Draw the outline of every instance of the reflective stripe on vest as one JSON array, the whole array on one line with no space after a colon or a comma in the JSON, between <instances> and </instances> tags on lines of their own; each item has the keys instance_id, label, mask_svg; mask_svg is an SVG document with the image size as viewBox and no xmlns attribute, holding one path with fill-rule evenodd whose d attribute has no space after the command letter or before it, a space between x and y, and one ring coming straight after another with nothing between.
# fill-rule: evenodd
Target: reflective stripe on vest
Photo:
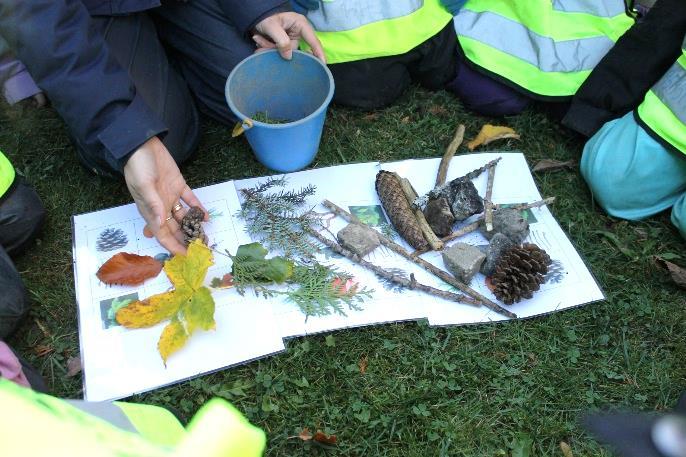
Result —
<instances>
[{"instance_id":1,"label":"reflective stripe on vest","mask_svg":"<svg viewBox=\"0 0 686 457\"><path fill-rule=\"evenodd\" d=\"M593 69L621 35L633 24L633 20L626 14L623 0L560 0L552 3L548 0L469 0L454 19L458 40L466 58L478 66L499 76L530 93L547 97L568 97L575 93ZM618 10L618 15L608 16Z\"/></svg>"},{"instance_id":2,"label":"reflective stripe on vest","mask_svg":"<svg viewBox=\"0 0 686 457\"><path fill-rule=\"evenodd\" d=\"M308 11L307 16L315 29L317 35L323 46L328 63L332 64L372 58L404 54L440 32L450 21L452 17L438 0L320 0L318 9ZM304 44L302 48L309 49Z\"/></svg>"},{"instance_id":3,"label":"reflective stripe on vest","mask_svg":"<svg viewBox=\"0 0 686 457\"><path fill-rule=\"evenodd\" d=\"M572 13L582 13L600 17L613 17L625 13L626 9L626 5L622 2L604 2L600 0L595 1L579 0L553 0L553 9L557 11L562 11Z\"/></svg>"},{"instance_id":4,"label":"reflective stripe on vest","mask_svg":"<svg viewBox=\"0 0 686 457\"><path fill-rule=\"evenodd\" d=\"M683 153L686 153L686 39L681 56L647 94L644 100L636 111L641 122L660 138L670 145Z\"/></svg>"},{"instance_id":5,"label":"reflective stripe on vest","mask_svg":"<svg viewBox=\"0 0 686 457\"><path fill-rule=\"evenodd\" d=\"M0 198L4 195L11 186L14 181L15 177L15 172L14 168L10 162L4 154L0 150Z\"/></svg>"}]
</instances>

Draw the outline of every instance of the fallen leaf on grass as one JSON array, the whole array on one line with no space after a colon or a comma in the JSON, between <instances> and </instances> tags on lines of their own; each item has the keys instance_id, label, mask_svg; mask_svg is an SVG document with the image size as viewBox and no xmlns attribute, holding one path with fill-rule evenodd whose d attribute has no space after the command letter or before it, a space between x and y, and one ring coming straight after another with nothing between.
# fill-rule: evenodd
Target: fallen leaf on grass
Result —
<instances>
[{"instance_id":1,"label":"fallen leaf on grass","mask_svg":"<svg viewBox=\"0 0 686 457\"><path fill-rule=\"evenodd\" d=\"M563 441L562 440L559 444L560 447L564 457L573 457L573 455L570 445Z\"/></svg>"},{"instance_id":2,"label":"fallen leaf on grass","mask_svg":"<svg viewBox=\"0 0 686 457\"><path fill-rule=\"evenodd\" d=\"M481 129L477 136L466 145L471 152L477 147L482 145L486 145L496 140L509 138L516 139L520 139L520 136L511 128L503 126L494 126L486 123Z\"/></svg>"},{"instance_id":3,"label":"fallen leaf on grass","mask_svg":"<svg viewBox=\"0 0 686 457\"><path fill-rule=\"evenodd\" d=\"M368 358L366 355L362 357L358 363L358 366L360 370L360 372L363 376L365 374L368 366Z\"/></svg>"},{"instance_id":4,"label":"fallen leaf on grass","mask_svg":"<svg viewBox=\"0 0 686 457\"><path fill-rule=\"evenodd\" d=\"M317 431L313 437L313 441L324 444L329 445L335 445L337 441L337 439L336 435L327 435L321 431Z\"/></svg>"},{"instance_id":5,"label":"fallen leaf on grass","mask_svg":"<svg viewBox=\"0 0 686 457\"><path fill-rule=\"evenodd\" d=\"M81 359L78 355L77 357L70 357L67 362L67 372L66 377L72 377L80 373L82 369Z\"/></svg>"},{"instance_id":6,"label":"fallen leaf on grass","mask_svg":"<svg viewBox=\"0 0 686 457\"><path fill-rule=\"evenodd\" d=\"M379 116L380 116L378 112L371 112L373 113L369 113L363 116L362 119L366 121L373 121L379 118Z\"/></svg>"},{"instance_id":7,"label":"fallen leaf on grass","mask_svg":"<svg viewBox=\"0 0 686 457\"><path fill-rule=\"evenodd\" d=\"M660 257L656 257L656 260L661 263L666 267L669 272L674 283L680 287L686 290L686 269L664 259Z\"/></svg>"},{"instance_id":8,"label":"fallen leaf on grass","mask_svg":"<svg viewBox=\"0 0 686 457\"><path fill-rule=\"evenodd\" d=\"M54 348L51 347L46 345L38 345L33 349L35 354L39 357L43 357L53 352Z\"/></svg>"},{"instance_id":9,"label":"fallen leaf on grass","mask_svg":"<svg viewBox=\"0 0 686 457\"><path fill-rule=\"evenodd\" d=\"M152 257L122 252L113 256L100 267L96 275L102 282L108 285L138 285L142 283L147 279L155 277L159 274L163 267L163 264Z\"/></svg>"},{"instance_id":10,"label":"fallen leaf on grass","mask_svg":"<svg viewBox=\"0 0 686 457\"><path fill-rule=\"evenodd\" d=\"M303 441L308 441L312 440L313 436L308 427L306 427L297 435L288 437L288 439L297 438L301 439Z\"/></svg>"},{"instance_id":11,"label":"fallen leaf on grass","mask_svg":"<svg viewBox=\"0 0 686 457\"><path fill-rule=\"evenodd\" d=\"M401 123L406 124L408 124L410 121L410 117L408 116L406 116L401 119Z\"/></svg>"},{"instance_id":12,"label":"fallen leaf on grass","mask_svg":"<svg viewBox=\"0 0 686 457\"><path fill-rule=\"evenodd\" d=\"M570 169L575 168L576 164L574 160L565 161L561 161L550 159L543 159L536 163L532 170L533 172L554 171L558 171L566 168Z\"/></svg>"},{"instance_id":13,"label":"fallen leaf on grass","mask_svg":"<svg viewBox=\"0 0 686 457\"><path fill-rule=\"evenodd\" d=\"M165 364L170 355L182 348L194 331L198 329L213 330L216 324L214 318L215 304L209 289L203 285L208 268L213 264L211 251L200 240L196 240L188 246L187 255L176 255L164 265L165 272L175 288L171 291L155 295L141 301L135 301L117 311L116 319L119 324L127 328L139 328L150 327L168 319L172 320L163 330L158 343L158 350Z\"/></svg>"},{"instance_id":14,"label":"fallen leaf on grass","mask_svg":"<svg viewBox=\"0 0 686 457\"><path fill-rule=\"evenodd\" d=\"M431 105L433 106L429 107L428 112L434 115L439 115L439 116L448 114L448 111L444 106L440 105Z\"/></svg>"}]
</instances>

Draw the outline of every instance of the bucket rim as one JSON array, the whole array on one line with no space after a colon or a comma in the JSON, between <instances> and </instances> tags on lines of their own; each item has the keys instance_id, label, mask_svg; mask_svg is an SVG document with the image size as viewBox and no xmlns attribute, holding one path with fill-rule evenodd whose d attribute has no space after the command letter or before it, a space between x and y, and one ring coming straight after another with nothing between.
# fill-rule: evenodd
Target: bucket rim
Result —
<instances>
[{"instance_id":1,"label":"bucket rim","mask_svg":"<svg viewBox=\"0 0 686 457\"><path fill-rule=\"evenodd\" d=\"M259 58L263 55L279 52L275 49L263 51L255 53L239 62L232 70L227 78L225 85L225 98L232 112L238 117L240 122L250 119L253 124L258 126L277 129L289 128L306 122L315 117L319 116L323 111L327 109L333 97L335 86L333 76L327 65L311 54L298 50L293 50L293 55L298 54L315 61L322 67L329 80L329 91L325 99L317 109L309 115L296 121L277 124L272 124L254 120L240 111L235 105L229 96L229 87L233 78L242 65L246 64L250 60Z\"/></svg>"}]
</instances>

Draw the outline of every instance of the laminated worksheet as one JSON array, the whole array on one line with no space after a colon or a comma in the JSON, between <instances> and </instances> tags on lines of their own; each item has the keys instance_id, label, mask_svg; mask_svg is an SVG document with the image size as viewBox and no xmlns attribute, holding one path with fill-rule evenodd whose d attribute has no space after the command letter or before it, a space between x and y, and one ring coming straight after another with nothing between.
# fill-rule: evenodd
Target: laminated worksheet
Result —
<instances>
[{"instance_id":1,"label":"laminated worksheet","mask_svg":"<svg viewBox=\"0 0 686 457\"><path fill-rule=\"evenodd\" d=\"M450 301L398 286L324 247L316 253L317 260L350 274L359 287L371 291L371 296L354 308L343 307L342 312L321 316L305 316L298 306L280 294L266 299L247 290L243 297L234 289L211 289L216 305L216 331L195 331L184 347L170 357L165 366L157 350L157 342L165 323L146 329L128 330L118 325L114 317L117 310L134 300L169 290L171 286L164 273L136 287L106 286L94 274L105 261L118 252L148 255L164 260L168 254L154 239L143 237L144 223L134 204L73 217L74 258L85 397L89 400L106 400L124 397L273 354L284 349L283 338L354 327L427 318L431 325L456 325L492 322L509 319L488 308ZM375 177L380 169L393 171L408 179L420 195L432 190L440 158L381 164L377 162L336 166L287 174L285 190L316 186L316 191L302 208L323 214L327 228L321 232L331 239L348 223L330 213L321 203L326 198L379 231L390 225L375 190ZM548 209L544 206L521 212L531 225L527 241L537 244L551 256L552 264L541 288L532 298L512 305L501 305L521 318L537 316L603 299L603 294L587 267ZM204 225L215 262L206 275L206 285L231 271L231 259L226 253L235 253L239 245L254 241L246 233L245 222L238 217L241 204L241 190L263 183L267 176L223 183L194 190L210 214L210 221ZM497 152L455 156L449 167L448 182L501 157L495 172L492 200L495 204L512 205L541 200L523 154L516 152ZM442 290L460 293L430 273L381 245L364 259L385 269ZM478 272L470 284L473 289L492 300L497 301L486 284L485 277ZM475 231L455 241L480 246L489 244L484 236ZM441 252L428 252L422 258L445 270ZM473 180L481 196L485 196L487 173ZM411 253L413 248L396 236L395 241ZM473 222L474 216L456 227Z\"/></svg>"},{"instance_id":2,"label":"laminated worksheet","mask_svg":"<svg viewBox=\"0 0 686 457\"><path fill-rule=\"evenodd\" d=\"M89 402L121 398L282 351L285 347L268 301L255 299L247 303L234 289L214 290L216 331L195 331L187 344L164 364L157 350L157 343L166 322L144 329L126 329L118 325L115 319L116 311L130 302L166 291L172 286L164 273L136 287L108 286L98 280L95 273L104 262L119 251L151 256L163 261L169 255L154 239L143 237L144 222L135 206L131 204L73 217L75 275L81 354L84 378L84 396ZM238 245L250 242L241 227L235 224L234 216L240 207L232 181L199 189L194 192L210 213L210 221L204 225L214 254L214 264L208 271L205 286L215 277L220 277L231 270L231 259L223 251L235 252Z\"/></svg>"}]
</instances>

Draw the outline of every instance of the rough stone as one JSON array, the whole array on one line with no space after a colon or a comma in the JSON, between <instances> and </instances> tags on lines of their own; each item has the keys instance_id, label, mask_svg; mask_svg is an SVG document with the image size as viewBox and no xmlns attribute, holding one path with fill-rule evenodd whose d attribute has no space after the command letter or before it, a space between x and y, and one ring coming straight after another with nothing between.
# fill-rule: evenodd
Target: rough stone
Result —
<instances>
[{"instance_id":1,"label":"rough stone","mask_svg":"<svg viewBox=\"0 0 686 457\"><path fill-rule=\"evenodd\" d=\"M491 239L496 233L500 233L508 237L514 244L521 244L529 233L529 223L522 216L520 211L512 208L503 208L493 212L493 230L486 233L484 221L481 225L481 230L486 238Z\"/></svg>"},{"instance_id":2,"label":"rough stone","mask_svg":"<svg viewBox=\"0 0 686 457\"><path fill-rule=\"evenodd\" d=\"M337 238L340 244L345 248L362 257L364 257L378 247L379 247L380 243L377 232L374 230L365 226L356 223L352 223L341 229L337 234Z\"/></svg>"},{"instance_id":3,"label":"rough stone","mask_svg":"<svg viewBox=\"0 0 686 457\"><path fill-rule=\"evenodd\" d=\"M445 198L430 199L424 211L425 218L433 231L438 237L444 237L448 235L452 232L452 227L455 222L455 218L452 213L450 206Z\"/></svg>"},{"instance_id":4,"label":"rough stone","mask_svg":"<svg viewBox=\"0 0 686 457\"><path fill-rule=\"evenodd\" d=\"M496 233L491 239L489 245L485 248L486 259L481 266L480 271L482 273L486 276L491 276L495 271L496 265L503 254L508 250L516 245L506 236L501 233Z\"/></svg>"},{"instance_id":5,"label":"rough stone","mask_svg":"<svg viewBox=\"0 0 686 457\"><path fill-rule=\"evenodd\" d=\"M452 198L450 202L453 215L457 221L462 221L475 214L481 213L484 209L483 201L476 188L471 180L465 181L455 180L450 183L450 193Z\"/></svg>"},{"instance_id":6,"label":"rough stone","mask_svg":"<svg viewBox=\"0 0 686 457\"><path fill-rule=\"evenodd\" d=\"M454 276L465 283L469 283L473 277L479 270L480 267L486 258L486 255L478 248L469 244L463 243L457 243L443 251L442 255L445 266Z\"/></svg>"}]
</instances>

